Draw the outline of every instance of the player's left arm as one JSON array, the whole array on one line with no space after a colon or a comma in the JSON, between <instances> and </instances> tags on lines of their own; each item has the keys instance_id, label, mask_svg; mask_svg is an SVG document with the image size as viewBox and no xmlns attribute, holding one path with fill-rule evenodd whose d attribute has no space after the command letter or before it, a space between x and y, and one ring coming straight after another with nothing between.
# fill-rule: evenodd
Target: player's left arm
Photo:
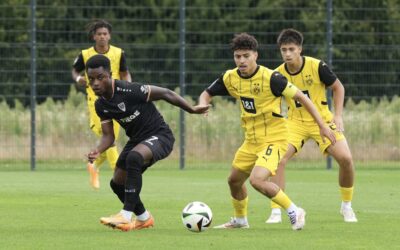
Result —
<instances>
[{"instance_id":1,"label":"player's left arm","mask_svg":"<svg viewBox=\"0 0 400 250\"><path fill-rule=\"evenodd\" d=\"M120 73L120 79L123 80L130 82L132 82L132 77L130 72L129 71L128 66L127 68L126 56L124 52L122 52L120 62L120 70L119 75Z\"/></svg>"},{"instance_id":2,"label":"player's left arm","mask_svg":"<svg viewBox=\"0 0 400 250\"><path fill-rule=\"evenodd\" d=\"M344 87L338 78L328 65L324 61L320 61L318 68L318 72L320 77L321 82L331 89L332 89L334 104L334 111L335 109L334 120L338 131L340 132L344 131L344 127L342 115L343 114L343 110L345 91Z\"/></svg>"},{"instance_id":3,"label":"player's left arm","mask_svg":"<svg viewBox=\"0 0 400 250\"><path fill-rule=\"evenodd\" d=\"M170 89L154 86L149 84L149 88L148 101L151 101L164 100L173 105L181 108L187 112L190 113L198 114L202 114L207 113L210 106L211 105L199 105L193 106L188 103L185 99L173 91L169 90Z\"/></svg>"}]
</instances>

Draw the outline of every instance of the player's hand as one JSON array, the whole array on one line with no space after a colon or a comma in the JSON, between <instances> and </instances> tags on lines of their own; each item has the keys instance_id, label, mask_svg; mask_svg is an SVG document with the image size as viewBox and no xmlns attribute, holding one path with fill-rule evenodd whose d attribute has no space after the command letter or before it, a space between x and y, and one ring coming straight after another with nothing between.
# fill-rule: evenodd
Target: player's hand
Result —
<instances>
[{"instance_id":1,"label":"player's hand","mask_svg":"<svg viewBox=\"0 0 400 250\"><path fill-rule=\"evenodd\" d=\"M197 105L192 107L193 110L192 113L197 114L202 114L207 115L208 112L210 107L211 107L211 104L208 104L204 105Z\"/></svg>"},{"instance_id":2,"label":"player's hand","mask_svg":"<svg viewBox=\"0 0 400 250\"><path fill-rule=\"evenodd\" d=\"M87 158L89 162L93 162L100 156L100 152L96 149L95 149L91 151L87 154Z\"/></svg>"},{"instance_id":3,"label":"player's hand","mask_svg":"<svg viewBox=\"0 0 400 250\"><path fill-rule=\"evenodd\" d=\"M331 142L333 146L336 142L336 138L334 133L330 128L325 125L321 127L320 128L320 134L323 142L325 143L326 141L325 137L326 138L328 138Z\"/></svg>"},{"instance_id":4,"label":"player's hand","mask_svg":"<svg viewBox=\"0 0 400 250\"><path fill-rule=\"evenodd\" d=\"M344 131L344 125L343 121L342 116L335 116L333 120L333 121L336 125L336 130L341 133L345 132Z\"/></svg>"},{"instance_id":5,"label":"player's hand","mask_svg":"<svg viewBox=\"0 0 400 250\"><path fill-rule=\"evenodd\" d=\"M87 85L86 78L83 76L81 75L77 77L77 82L76 82L78 86L85 86Z\"/></svg>"}]
</instances>

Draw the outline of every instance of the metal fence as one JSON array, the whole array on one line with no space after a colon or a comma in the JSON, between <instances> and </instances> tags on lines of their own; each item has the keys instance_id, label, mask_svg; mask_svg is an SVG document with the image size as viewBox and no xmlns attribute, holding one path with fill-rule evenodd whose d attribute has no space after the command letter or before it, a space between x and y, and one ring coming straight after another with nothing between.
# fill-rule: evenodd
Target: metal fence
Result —
<instances>
[{"instance_id":1,"label":"metal fence","mask_svg":"<svg viewBox=\"0 0 400 250\"><path fill-rule=\"evenodd\" d=\"M280 29L291 27L301 30L305 37L304 53L331 62L333 69L346 87L346 108L345 119L348 138L356 160L400 160L400 105L397 97L400 92L399 82L400 20L399 16L400 4L395 1L371 1L360 7L343 1L329 9L329 2L309 3L309 7L279 6L279 1L251 1L247 4L235 4L221 1L135 1L134 5L126 1L34 1L15 4L12 0L0 5L0 113L0 161L32 160L31 141L35 142L35 155L37 160L61 159L66 160L82 159L84 153L95 144L96 139L89 131L84 98L81 90L76 91L71 75L72 63L79 51L92 45L85 31L85 25L97 17L106 19L113 24L112 44L124 49L128 59L128 65L135 81L153 84L179 90L179 80L184 75L185 89L181 91L195 100L202 90L227 69L235 67L228 44L235 33L246 32L256 36L260 44L259 63L271 68L276 67L282 62L275 42ZM218 100L222 110L216 110L208 121L186 116L186 137L179 137L178 144L186 140L185 153L189 164L204 164L205 158L211 161L229 161L240 142L239 114L230 101ZM175 133L179 134L179 110L171 110L162 104L158 104ZM318 150L310 144L300 158L321 159ZM171 158L177 160L179 153L177 146ZM185 16L183 31L180 21L183 12ZM185 39L184 51L180 39L181 33ZM184 61L180 60L183 51L185 56ZM122 137L120 144L126 140Z\"/></svg>"}]
</instances>

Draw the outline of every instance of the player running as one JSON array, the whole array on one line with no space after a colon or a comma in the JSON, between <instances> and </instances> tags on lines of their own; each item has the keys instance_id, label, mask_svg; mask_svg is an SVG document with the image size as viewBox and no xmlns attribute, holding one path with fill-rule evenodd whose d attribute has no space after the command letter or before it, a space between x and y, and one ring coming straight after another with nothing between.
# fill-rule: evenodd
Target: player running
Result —
<instances>
[{"instance_id":1,"label":"player running","mask_svg":"<svg viewBox=\"0 0 400 250\"><path fill-rule=\"evenodd\" d=\"M95 94L99 97L95 103L96 112L100 118L102 126L102 137L99 145L88 154L88 160L93 161L113 144L115 139L113 128L113 120L117 121L124 129L129 139L119 157L116 166L110 185L113 191L124 205L120 212L109 217L102 217L100 220L102 224L125 231L137 230L154 226L154 218L145 208L140 198L140 194L142 187L142 174L145 170L156 162L166 157L171 153L175 139L170 128L156 108L152 101L164 100L190 113L201 114L208 112L209 105L190 106L181 96L168 89L149 85L145 85L113 79L108 58L102 55L95 55L86 62L86 70L90 84Z\"/></svg>"}]
</instances>

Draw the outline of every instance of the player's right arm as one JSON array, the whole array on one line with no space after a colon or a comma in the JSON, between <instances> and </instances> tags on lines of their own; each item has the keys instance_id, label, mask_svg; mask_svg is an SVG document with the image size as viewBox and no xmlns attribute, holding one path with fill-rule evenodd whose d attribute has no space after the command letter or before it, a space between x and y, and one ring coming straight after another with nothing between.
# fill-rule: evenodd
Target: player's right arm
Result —
<instances>
[{"instance_id":1,"label":"player's right arm","mask_svg":"<svg viewBox=\"0 0 400 250\"><path fill-rule=\"evenodd\" d=\"M274 72L271 77L271 90L275 96L284 96L287 98L293 99L298 102L302 104L305 108L311 115L320 128L320 132L323 142L325 142L325 137L329 139L333 145L336 141L336 138L333 132L325 123L317 110L315 106L309 98L293 84L287 81L286 77L281 74L277 72Z\"/></svg>"},{"instance_id":2,"label":"player's right arm","mask_svg":"<svg viewBox=\"0 0 400 250\"><path fill-rule=\"evenodd\" d=\"M113 125L113 121L112 119L105 116L103 112L102 113L100 108L99 110L97 100L95 105L97 114L100 118L102 131L102 136L99 143L96 148L90 151L88 155L88 159L91 163L92 162L103 152L113 145L115 140L114 130Z\"/></svg>"},{"instance_id":3,"label":"player's right arm","mask_svg":"<svg viewBox=\"0 0 400 250\"><path fill-rule=\"evenodd\" d=\"M76 58L74 61L72 70L71 75L72 73L72 79L76 82L78 86L86 86L87 83L86 82L85 76L80 73L85 70L85 66L82 54L81 52Z\"/></svg>"},{"instance_id":4,"label":"player's right arm","mask_svg":"<svg viewBox=\"0 0 400 250\"><path fill-rule=\"evenodd\" d=\"M223 75L220 76L220 77L215 80L212 84L203 91L199 97L199 105L208 105L211 103L213 95L214 96L224 96L229 95L229 93L223 81Z\"/></svg>"},{"instance_id":5,"label":"player's right arm","mask_svg":"<svg viewBox=\"0 0 400 250\"><path fill-rule=\"evenodd\" d=\"M305 108L311 115L319 126L320 130L321 137L323 142L325 142L325 137L329 139L333 145L336 141L336 138L333 132L330 128L327 127L312 101L301 91L297 89L296 93L295 94L292 98L302 104Z\"/></svg>"}]
</instances>

